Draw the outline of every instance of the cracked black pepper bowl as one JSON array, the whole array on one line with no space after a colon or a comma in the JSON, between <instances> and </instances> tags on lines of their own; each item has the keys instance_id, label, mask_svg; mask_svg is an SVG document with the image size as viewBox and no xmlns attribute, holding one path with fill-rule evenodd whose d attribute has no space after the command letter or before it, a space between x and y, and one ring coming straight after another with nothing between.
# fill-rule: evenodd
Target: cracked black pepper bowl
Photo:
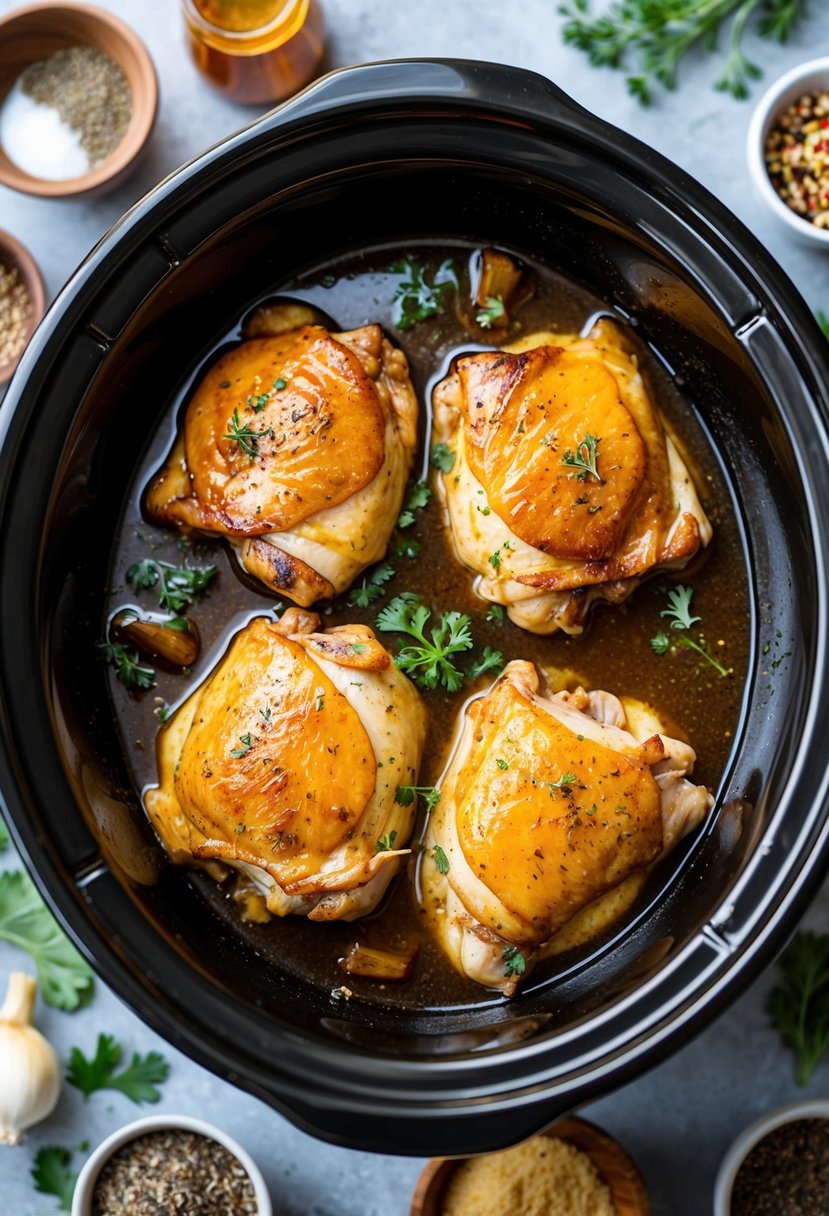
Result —
<instances>
[{"instance_id":1,"label":"cracked black pepper bowl","mask_svg":"<svg viewBox=\"0 0 829 1216\"><path fill-rule=\"evenodd\" d=\"M144 1019L191 1056L276 1107L313 1134L359 1148L424 1155L469 1154L512 1144L665 1056L724 1008L780 946L824 873L827 853L827 556L829 552L829 462L827 458L827 346L801 297L755 239L697 183L650 149L587 113L539 76L487 64L413 61L371 65L336 73L182 169L135 207L96 248L62 293L27 350L3 406L0 472L0 674L4 704L0 784L14 835L51 906L102 976ZM128 486L170 395L250 304L303 270L352 250L428 239L503 244L576 280L630 320L681 380L728 478L749 576L751 656L742 713L711 820L668 864L665 881L622 931L515 998L464 1008L405 1009L369 999L332 1002L329 989L262 961L246 936L215 915L195 886L163 863L127 771L102 664L96 660L111 551ZM763 653L780 632L791 655L770 677Z\"/></svg>"}]
</instances>

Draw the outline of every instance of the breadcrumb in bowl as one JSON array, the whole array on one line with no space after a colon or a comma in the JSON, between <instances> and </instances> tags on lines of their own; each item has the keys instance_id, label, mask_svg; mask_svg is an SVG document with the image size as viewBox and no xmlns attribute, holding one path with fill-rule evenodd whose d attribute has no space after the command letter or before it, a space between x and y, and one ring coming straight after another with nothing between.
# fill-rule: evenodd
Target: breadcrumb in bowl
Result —
<instances>
[{"instance_id":1,"label":"breadcrumb in bowl","mask_svg":"<svg viewBox=\"0 0 829 1216\"><path fill-rule=\"evenodd\" d=\"M520 1212L522 1216L650 1216L651 1209L643 1179L632 1160L617 1141L589 1122L574 1117L560 1122L546 1132L503 1152L457 1160L435 1159L424 1170L413 1198L409 1216L514 1216Z\"/></svg>"}]
</instances>

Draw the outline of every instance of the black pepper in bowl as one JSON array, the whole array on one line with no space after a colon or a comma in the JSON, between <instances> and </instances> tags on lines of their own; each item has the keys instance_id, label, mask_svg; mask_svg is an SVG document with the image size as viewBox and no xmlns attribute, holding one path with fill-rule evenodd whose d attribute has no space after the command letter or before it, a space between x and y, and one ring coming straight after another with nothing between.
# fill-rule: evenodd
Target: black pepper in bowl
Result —
<instances>
[{"instance_id":1,"label":"black pepper in bowl","mask_svg":"<svg viewBox=\"0 0 829 1216\"><path fill-rule=\"evenodd\" d=\"M92 1216L171 1216L177 1212L191 1216L256 1216L258 1208L251 1179L237 1158L218 1142L204 1135L180 1129L170 1129L141 1135L118 1149L102 1168L94 1188L92 1199Z\"/></svg>"},{"instance_id":2,"label":"black pepper in bowl","mask_svg":"<svg viewBox=\"0 0 829 1216\"><path fill-rule=\"evenodd\" d=\"M750 1150L737 1172L731 1192L731 1216L825 1216L829 1209L829 1119L800 1119L779 1126L771 1131Z\"/></svg>"}]
</instances>

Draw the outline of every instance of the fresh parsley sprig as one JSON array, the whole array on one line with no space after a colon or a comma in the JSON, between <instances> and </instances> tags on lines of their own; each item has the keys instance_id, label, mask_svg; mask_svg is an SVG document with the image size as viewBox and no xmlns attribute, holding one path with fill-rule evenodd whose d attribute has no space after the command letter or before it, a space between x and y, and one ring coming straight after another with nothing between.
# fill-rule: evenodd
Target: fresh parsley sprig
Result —
<instances>
[{"instance_id":1,"label":"fresh parsley sprig","mask_svg":"<svg viewBox=\"0 0 829 1216\"><path fill-rule=\"evenodd\" d=\"M504 972L505 977L518 977L524 974L526 970L526 960L516 945L506 945L502 952L502 957L505 963Z\"/></svg>"},{"instance_id":2,"label":"fresh parsley sprig","mask_svg":"<svg viewBox=\"0 0 829 1216\"><path fill-rule=\"evenodd\" d=\"M668 607L660 612L660 616L669 620L669 626L672 631L686 631L691 629L693 625L701 621L701 617L691 614L690 605L695 590L689 586L678 585L668 592ZM698 641L688 636L670 637L661 629L650 640L652 650L660 656L665 655L673 645L683 646L694 651L715 668L721 677L727 677L731 671L706 649L703 637Z\"/></svg>"},{"instance_id":3,"label":"fresh parsley sprig","mask_svg":"<svg viewBox=\"0 0 829 1216\"><path fill-rule=\"evenodd\" d=\"M430 454L430 462L432 466L439 471L445 473L450 473L456 463L456 453L451 450L447 444L442 442L433 445Z\"/></svg>"},{"instance_id":4,"label":"fresh parsley sprig","mask_svg":"<svg viewBox=\"0 0 829 1216\"><path fill-rule=\"evenodd\" d=\"M136 592L153 587L159 586L159 604L162 609L178 616L208 591L209 586L217 571L217 566L179 566L154 559L144 559L130 566L126 574L127 581Z\"/></svg>"},{"instance_id":5,"label":"fresh parsley sprig","mask_svg":"<svg viewBox=\"0 0 829 1216\"><path fill-rule=\"evenodd\" d=\"M401 806L410 806L418 795L423 796L427 813L431 812L440 801L441 793L439 788L432 786L425 787L411 786L397 786L394 799Z\"/></svg>"},{"instance_id":6,"label":"fresh parsley sprig","mask_svg":"<svg viewBox=\"0 0 829 1216\"><path fill-rule=\"evenodd\" d=\"M67 1074L67 1081L80 1090L86 1100L95 1091L107 1089L120 1091L136 1104L159 1102L161 1095L157 1085L167 1080L170 1066L160 1053L152 1050L145 1055L133 1054L129 1064L119 1072L117 1070L122 1058L122 1048L111 1035L99 1033L95 1055L90 1059L76 1046L71 1049Z\"/></svg>"},{"instance_id":7,"label":"fresh parsley sprig","mask_svg":"<svg viewBox=\"0 0 829 1216\"><path fill-rule=\"evenodd\" d=\"M483 328L488 329L505 320L506 314L506 309L501 296L487 296L485 304L477 313L475 319L477 324Z\"/></svg>"},{"instance_id":8,"label":"fresh parsley sprig","mask_svg":"<svg viewBox=\"0 0 829 1216\"><path fill-rule=\"evenodd\" d=\"M755 17L759 35L784 43L805 9L805 0L613 0L604 12L594 17L588 0L563 0L558 10L566 19L562 32L565 42L585 52L593 66L633 69L626 82L630 93L646 106L651 101L653 84L675 89L679 62L692 47L715 48L721 27L732 17L727 63L715 87L741 100L749 94L749 82L761 75L759 68L745 57L741 43L749 19Z\"/></svg>"},{"instance_id":9,"label":"fresh parsley sprig","mask_svg":"<svg viewBox=\"0 0 829 1216\"><path fill-rule=\"evenodd\" d=\"M390 268L390 273L401 276L394 295L392 307L392 323L399 330L409 330L418 322L434 317L445 308L449 296L458 286L458 279L453 260L447 259L439 265L428 281L426 267L414 258L397 260Z\"/></svg>"},{"instance_id":10,"label":"fresh parsley sprig","mask_svg":"<svg viewBox=\"0 0 829 1216\"><path fill-rule=\"evenodd\" d=\"M413 525L416 519L415 512L426 507L431 500L431 489L425 481L418 481L411 484L408 488L402 510L397 521L397 528L405 529Z\"/></svg>"},{"instance_id":11,"label":"fresh parsley sprig","mask_svg":"<svg viewBox=\"0 0 829 1216\"><path fill-rule=\"evenodd\" d=\"M70 1168L72 1153L69 1149L59 1146L44 1146L37 1151L31 1171L35 1190L39 1193L55 1196L59 1201L59 1211L71 1212L73 1196L78 1174Z\"/></svg>"},{"instance_id":12,"label":"fresh parsley sprig","mask_svg":"<svg viewBox=\"0 0 829 1216\"><path fill-rule=\"evenodd\" d=\"M137 650L123 643L102 642L98 644L106 661L114 666L117 678L128 690L147 690L155 686L156 671L151 665L142 662Z\"/></svg>"},{"instance_id":13,"label":"fresh parsley sprig","mask_svg":"<svg viewBox=\"0 0 829 1216\"><path fill-rule=\"evenodd\" d=\"M427 689L435 689L439 684L451 692L457 692L462 686L465 674L452 663L452 655L471 649L473 645L469 616L456 611L443 612L438 625L432 628L427 638L425 631L431 617L431 610L412 593L405 593L392 599L376 618L376 627L383 632L397 632L409 635L418 645L405 645L396 656L395 662L399 669L412 676L416 683Z\"/></svg>"},{"instance_id":14,"label":"fresh parsley sprig","mask_svg":"<svg viewBox=\"0 0 829 1216\"><path fill-rule=\"evenodd\" d=\"M350 590L348 604L358 607L365 608L385 594L385 584L394 578L396 571L390 564L383 564L375 567L367 577L363 579L362 586Z\"/></svg>"},{"instance_id":15,"label":"fresh parsley sprig","mask_svg":"<svg viewBox=\"0 0 829 1216\"><path fill-rule=\"evenodd\" d=\"M92 996L94 982L91 970L61 929L45 905L28 874L21 871L0 873L0 938L26 951L35 961L41 993L46 1003L62 1010L74 1011Z\"/></svg>"},{"instance_id":16,"label":"fresh parsley sprig","mask_svg":"<svg viewBox=\"0 0 829 1216\"><path fill-rule=\"evenodd\" d=\"M500 674L504 664L503 653L486 645L483 650L481 658L475 661L470 668L467 675L470 682L474 681L484 674L489 673Z\"/></svg>"},{"instance_id":17,"label":"fresh parsley sprig","mask_svg":"<svg viewBox=\"0 0 829 1216\"><path fill-rule=\"evenodd\" d=\"M829 934L818 934L805 930L797 933L781 956L778 963L784 980L769 993L768 1010L772 1022L797 1057L797 1082L805 1086L816 1067L829 1051Z\"/></svg>"}]
</instances>

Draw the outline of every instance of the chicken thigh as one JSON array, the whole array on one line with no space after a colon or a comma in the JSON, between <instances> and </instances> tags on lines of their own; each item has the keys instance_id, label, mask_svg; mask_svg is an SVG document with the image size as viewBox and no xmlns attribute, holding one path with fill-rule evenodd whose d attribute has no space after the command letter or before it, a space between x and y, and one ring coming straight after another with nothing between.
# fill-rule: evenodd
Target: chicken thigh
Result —
<instances>
[{"instance_id":1,"label":"chicken thigh","mask_svg":"<svg viewBox=\"0 0 829 1216\"><path fill-rule=\"evenodd\" d=\"M647 574L682 567L711 537L711 526L703 511L688 468L649 395L633 349L613 321L601 319L586 336L537 333L507 351L484 352L459 359L454 370L434 392L434 440L446 444L456 459L438 480L450 532L460 560L478 574L476 589L485 599L505 605L513 622L535 633L581 633L589 606L597 599L621 602Z\"/></svg>"},{"instance_id":2,"label":"chicken thigh","mask_svg":"<svg viewBox=\"0 0 829 1216\"><path fill-rule=\"evenodd\" d=\"M404 355L385 338L377 324L337 335L312 322L315 314L303 307L285 305L259 309L246 328L244 341L220 357L204 376L188 405L179 439L145 494L144 511L153 522L227 536L244 568L268 588L305 606L344 591L361 571L384 555L401 504L416 444L417 404Z\"/></svg>"},{"instance_id":3,"label":"chicken thigh","mask_svg":"<svg viewBox=\"0 0 829 1216\"><path fill-rule=\"evenodd\" d=\"M161 729L157 744L159 784L145 793L146 811L172 861L183 864L219 860L245 874L266 897L267 909L276 915L303 914L314 920L353 919L373 910L398 868L412 827L413 809L395 802L396 788L415 783L425 734L425 714L418 694L367 626L349 625L319 632L319 616L291 608L278 620L257 616L236 635L222 661Z\"/></svg>"},{"instance_id":4,"label":"chicken thigh","mask_svg":"<svg viewBox=\"0 0 829 1216\"><path fill-rule=\"evenodd\" d=\"M555 950L555 935L589 904L656 861L702 821L714 803L709 791L688 781L696 757L689 745L660 733L653 712L635 701L627 705L603 691L546 693L533 663L513 660L489 692L467 705L458 742L440 785L440 800L429 818L421 867L421 889L441 944L458 971L509 996L538 959Z\"/></svg>"}]
</instances>

